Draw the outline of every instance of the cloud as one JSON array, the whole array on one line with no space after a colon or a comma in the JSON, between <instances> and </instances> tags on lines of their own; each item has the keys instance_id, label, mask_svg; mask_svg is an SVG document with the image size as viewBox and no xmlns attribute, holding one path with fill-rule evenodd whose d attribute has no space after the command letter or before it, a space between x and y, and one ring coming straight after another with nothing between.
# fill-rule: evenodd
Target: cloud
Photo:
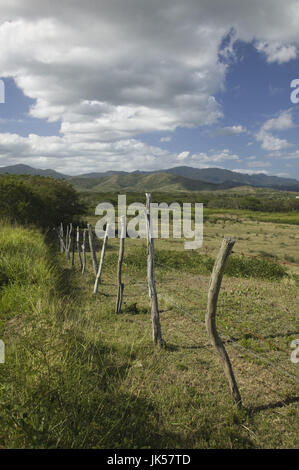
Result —
<instances>
[{"instance_id":1,"label":"cloud","mask_svg":"<svg viewBox=\"0 0 299 470\"><path fill-rule=\"evenodd\" d=\"M53 136L47 137L31 134L27 137L22 137L15 134L0 134L0 144L1 164L2 166L20 163L26 163L34 167L43 168L54 168L58 171L72 175L84 173L94 170L95 166L100 171L116 168L128 171L132 171L138 169L152 170L156 168L165 168L177 164L177 155L169 152L158 147L150 146L135 139L123 139L119 141L109 142L101 142L97 141L89 142L74 141L67 136L62 137L58 136Z\"/></svg>"},{"instance_id":2,"label":"cloud","mask_svg":"<svg viewBox=\"0 0 299 470\"><path fill-rule=\"evenodd\" d=\"M256 135L256 139L262 142L262 148L268 151L279 151L292 145L286 140L274 136L271 131L283 131L294 127L295 125L292 119L292 115L290 110L281 112L276 118L268 119L262 126L260 130Z\"/></svg>"},{"instance_id":3,"label":"cloud","mask_svg":"<svg viewBox=\"0 0 299 470\"><path fill-rule=\"evenodd\" d=\"M169 142L173 139L172 138L171 136L164 136L166 137L162 137L160 140L160 142Z\"/></svg>"},{"instance_id":4,"label":"cloud","mask_svg":"<svg viewBox=\"0 0 299 470\"><path fill-rule=\"evenodd\" d=\"M177 159L180 160L186 160L188 157L190 153L189 151L184 151L177 155Z\"/></svg>"},{"instance_id":5,"label":"cloud","mask_svg":"<svg viewBox=\"0 0 299 470\"><path fill-rule=\"evenodd\" d=\"M264 123L263 128L266 131L276 130L280 131L289 129L295 127L295 124L293 123L292 116L292 112L291 110L287 110L282 112L275 118L270 119Z\"/></svg>"},{"instance_id":6,"label":"cloud","mask_svg":"<svg viewBox=\"0 0 299 470\"><path fill-rule=\"evenodd\" d=\"M272 152L267 155L267 157L285 159L299 159L299 150L293 150L295 151L286 152L282 152L280 151L276 152Z\"/></svg>"},{"instance_id":7,"label":"cloud","mask_svg":"<svg viewBox=\"0 0 299 470\"><path fill-rule=\"evenodd\" d=\"M257 135L257 140L262 141L262 145L261 145L264 150L271 151L277 151L281 150L290 146L290 144L287 140L278 138L273 136L272 134L268 133L263 130L261 130Z\"/></svg>"},{"instance_id":8,"label":"cloud","mask_svg":"<svg viewBox=\"0 0 299 470\"><path fill-rule=\"evenodd\" d=\"M256 45L257 50L265 54L267 62L271 63L276 62L280 64L287 62L291 60L296 59L297 55L297 49L296 45L284 44L276 42L269 43L265 42L258 42Z\"/></svg>"},{"instance_id":9,"label":"cloud","mask_svg":"<svg viewBox=\"0 0 299 470\"><path fill-rule=\"evenodd\" d=\"M262 170L258 170L240 169L234 169L231 171L244 174L252 175L257 174L263 174L267 175L269 174L268 171Z\"/></svg>"},{"instance_id":10,"label":"cloud","mask_svg":"<svg viewBox=\"0 0 299 470\"><path fill-rule=\"evenodd\" d=\"M252 160L252 161L247 162L247 166L251 168L265 168L270 167L273 165L269 162L265 161Z\"/></svg>"},{"instance_id":11,"label":"cloud","mask_svg":"<svg viewBox=\"0 0 299 470\"><path fill-rule=\"evenodd\" d=\"M203 164L207 164L211 165L211 164L223 162L232 160L236 161L240 161L239 155L233 154L227 149L224 149L224 150L217 152L209 154L202 152L198 154L193 154L190 158L190 164L198 164L202 165Z\"/></svg>"},{"instance_id":12,"label":"cloud","mask_svg":"<svg viewBox=\"0 0 299 470\"><path fill-rule=\"evenodd\" d=\"M193 154L188 151L184 151L178 154L153 146L148 145L135 139L126 139L110 142L100 142L96 140L87 142L76 141L67 136L39 136L31 133L28 137L22 137L16 134L2 133L0 137L0 143L1 165L3 166L26 162L34 167L43 168L54 168L58 171L72 175L86 173L94 170L95 166L100 171L116 168L120 170L132 171L137 169L144 170L165 169L183 164L198 167L208 166L212 164L233 160L240 161L238 155L231 153L229 149L225 149L218 152Z\"/></svg>"},{"instance_id":13,"label":"cloud","mask_svg":"<svg viewBox=\"0 0 299 470\"><path fill-rule=\"evenodd\" d=\"M57 0L41 2L37 0L1 0L0 42L3 46L0 57L1 77L13 77L26 96L35 100L29 112L32 117L61 122L60 135L46 139L30 136L22 142L16 135L1 137L0 145L6 140L5 148L8 153L2 153L2 163L13 156L25 158L26 149L29 162L37 159L37 151L44 164L73 172L86 164L91 169L121 164L123 168L159 165L162 158L178 160L176 154L164 154L162 149L150 147L137 140L139 134L157 131L168 133L179 127L189 128L216 124L224 114L215 96L224 86L229 63L234 54L234 43L238 40L252 42L268 61L281 63L294 58L299 40L299 13L297 0L254 0L250 2L209 0L150 0L112 0L62 2ZM272 136L266 128L260 137L266 150L278 150L287 147L287 142ZM222 127L223 135L244 133L242 126ZM222 51L222 60L218 58L223 39L231 31L230 41ZM136 149L140 148L139 158Z\"/></svg>"},{"instance_id":14,"label":"cloud","mask_svg":"<svg viewBox=\"0 0 299 470\"><path fill-rule=\"evenodd\" d=\"M229 126L216 129L213 135L222 136L237 135L242 133L246 133L248 131L241 125L232 125L234 126Z\"/></svg>"}]
</instances>

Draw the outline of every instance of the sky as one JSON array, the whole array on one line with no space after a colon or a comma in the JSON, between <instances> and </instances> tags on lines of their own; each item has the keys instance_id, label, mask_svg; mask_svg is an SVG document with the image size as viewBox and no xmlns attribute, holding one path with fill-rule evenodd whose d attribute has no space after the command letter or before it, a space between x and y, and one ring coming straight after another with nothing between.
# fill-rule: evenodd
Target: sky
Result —
<instances>
[{"instance_id":1,"label":"sky","mask_svg":"<svg viewBox=\"0 0 299 470\"><path fill-rule=\"evenodd\" d=\"M50 0L1 0L0 37L0 84L4 85L5 99L0 101L0 167L21 163L44 169L49 168L71 175L112 170L156 170L185 165L198 168L217 167L250 174L262 173L299 179L299 0L158 0Z\"/></svg>"}]
</instances>

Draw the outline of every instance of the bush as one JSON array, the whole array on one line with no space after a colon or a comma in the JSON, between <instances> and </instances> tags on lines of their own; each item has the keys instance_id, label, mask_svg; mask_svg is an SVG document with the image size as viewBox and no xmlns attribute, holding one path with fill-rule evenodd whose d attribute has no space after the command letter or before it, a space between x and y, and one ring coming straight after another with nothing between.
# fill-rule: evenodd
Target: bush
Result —
<instances>
[{"instance_id":1,"label":"bush","mask_svg":"<svg viewBox=\"0 0 299 470\"><path fill-rule=\"evenodd\" d=\"M44 228L59 224L60 222L69 223L86 212L85 206L79 202L78 195L72 186L67 182L63 180L58 180L50 177L14 175L0 175L0 217L8 219L8 221L24 224L35 224Z\"/></svg>"}]
</instances>

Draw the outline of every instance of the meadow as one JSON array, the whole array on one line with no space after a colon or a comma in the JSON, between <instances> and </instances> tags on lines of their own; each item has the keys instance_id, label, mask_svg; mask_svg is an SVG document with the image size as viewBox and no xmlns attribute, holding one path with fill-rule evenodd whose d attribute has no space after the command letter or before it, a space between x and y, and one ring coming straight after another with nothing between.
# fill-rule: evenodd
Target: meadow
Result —
<instances>
[{"instance_id":1,"label":"meadow","mask_svg":"<svg viewBox=\"0 0 299 470\"><path fill-rule=\"evenodd\" d=\"M298 322L299 303L298 296L299 267L298 250L298 229L295 224L267 222L230 211L213 209L205 218L203 248L187 253L181 240L156 240L156 276L162 333L166 346L160 350L153 348L146 272L145 241L126 239L123 270L124 296L122 314L114 314L117 289L116 270L119 239L109 240L98 296L93 294L94 275L89 253L86 273L82 275L76 257L74 269L64 255L59 253L57 238L35 229L2 223L0 234L0 336L6 344L6 362L0 365L0 390L1 414L0 448L298 448L298 365L291 362L290 342L299 337ZM218 304L217 325L231 360L243 401L243 408L239 411L233 404L221 366L209 342L204 323L210 273L224 234L234 236L236 243L224 276ZM94 224L97 218L90 215L85 220Z\"/></svg>"}]
</instances>

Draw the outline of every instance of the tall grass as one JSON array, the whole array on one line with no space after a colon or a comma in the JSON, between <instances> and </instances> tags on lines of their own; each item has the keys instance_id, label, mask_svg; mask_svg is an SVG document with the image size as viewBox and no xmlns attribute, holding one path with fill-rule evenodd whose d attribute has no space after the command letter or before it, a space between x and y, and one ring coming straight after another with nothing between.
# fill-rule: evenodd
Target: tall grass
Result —
<instances>
[{"instance_id":1,"label":"tall grass","mask_svg":"<svg viewBox=\"0 0 299 470\"><path fill-rule=\"evenodd\" d=\"M4 340L6 347L6 362L0 366L0 401L1 405L0 448L29 447L77 447L108 446L110 442L121 445L124 428L117 423L132 407L131 419L142 427L147 425L134 409L135 397L122 396L117 385L119 378L126 373L127 363L126 354L120 355L111 347L105 347L97 340L88 339L93 335L86 325L82 325L79 313L80 301L76 299L73 290L71 298L66 293L72 289L67 270L53 260L52 250L45 242L43 235L37 231L5 225L0 230L0 338Z\"/></svg>"},{"instance_id":2,"label":"tall grass","mask_svg":"<svg viewBox=\"0 0 299 470\"><path fill-rule=\"evenodd\" d=\"M121 386L134 359L135 349L133 343L126 346L110 343L104 344L99 333L99 326L107 315L111 316L111 311L106 307L86 307L86 300L93 299L89 292L85 298L72 283L69 268L64 268L65 257L53 256L52 248L45 243L44 236L39 232L15 226L3 225L0 232L0 268L1 276L0 299L0 338L4 340L6 351L5 364L0 364L0 448L45 448L140 447L159 446L160 439L155 427L157 420L150 403ZM87 283L92 284L93 273Z\"/></svg>"}]
</instances>

